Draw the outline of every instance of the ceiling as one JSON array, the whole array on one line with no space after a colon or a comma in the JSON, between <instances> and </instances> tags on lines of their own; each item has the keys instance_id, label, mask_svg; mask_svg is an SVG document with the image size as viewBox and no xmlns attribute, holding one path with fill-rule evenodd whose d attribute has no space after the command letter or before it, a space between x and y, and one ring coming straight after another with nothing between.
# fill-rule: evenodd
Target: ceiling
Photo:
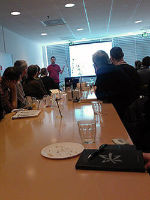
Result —
<instances>
[{"instance_id":1,"label":"ceiling","mask_svg":"<svg viewBox=\"0 0 150 200\"><path fill-rule=\"evenodd\" d=\"M83 38L89 39L100 38L106 38L111 37L115 35L128 34L126 33L137 32L142 29L146 30L149 29L150 22L150 1L148 0L31 0L1 0L0 13L0 25L27 38L43 44L48 43L79 40ZM50 19L54 19L63 18L66 24L48 27L46 27L40 22L46 20L48 15ZM16 16L10 15L10 11L20 11L22 15ZM65 4L74 2L75 6L71 8L65 8ZM41 36L41 32L46 32L48 36ZM142 22L137 24L134 22L138 20L142 20ZM85 29L81 31L77 31L78 28L82 28Z\"/></svg>"}]
</instances>

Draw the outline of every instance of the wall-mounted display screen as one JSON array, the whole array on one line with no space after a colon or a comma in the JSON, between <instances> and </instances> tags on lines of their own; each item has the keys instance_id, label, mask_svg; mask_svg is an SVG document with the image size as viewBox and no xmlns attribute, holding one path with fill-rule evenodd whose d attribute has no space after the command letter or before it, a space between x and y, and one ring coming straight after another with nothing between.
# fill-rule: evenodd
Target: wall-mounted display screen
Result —
<instances>
[{"instance_id":1,"label":"wall-mounted display screen","mask_svg":"<svg viewBox=\"0 0 150 200\"><path fill-rule=\"evenodd\" d=\"M93 66L92 57L92 56L96 51L101 50L105 51L108 55L110 55L110 51L112 47L112 42L104 42L100 43L95 43L76 45L70 46L70 59L71 75L72 77L83 76L90 76L95 75L95 71Z\"/></svg>"}]
</instances>

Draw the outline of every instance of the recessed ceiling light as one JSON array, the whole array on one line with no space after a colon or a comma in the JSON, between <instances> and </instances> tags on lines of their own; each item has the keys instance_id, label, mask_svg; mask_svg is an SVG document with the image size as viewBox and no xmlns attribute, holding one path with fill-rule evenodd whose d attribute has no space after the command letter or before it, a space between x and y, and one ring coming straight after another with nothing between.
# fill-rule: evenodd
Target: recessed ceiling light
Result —
<instances>
[{"instance_id":1,"label":"recessed ceiling light","mask_svg":"<svg viewBox=\"0 0 150 200\"><path fill-rule=\"evenodd\" d=\"M84 29L82 28L78 28L77 31L82 31Z\"/></svg>"},{"instance_id":2,"label":"recessed ceiling light","mask_svg":"<svg viewBox=\"0 0 150 200\"><path fill-rule=\"evenodd\" d=\"M67 8L74 7L76 5L74 4L68 3L70 4L66 4L65 7Z\"/></svg>"},{"instance_id":3,"label":"recessed ceiling light","mask_svg":"<svg viewBox=\"0 0 150 200\"><path fill-rule=\"evenodd\" d=\"M48 34L46 33L41 33L42 36L46 36Z\"/></svg>"},{"instance_id":4,"label":"recessed ceiling light","mask_svg":"<svg viewBox=\"0 0 150 200\"><path fill-rule=\"evenodd\" d=\"M143 20L138 20L134 22L137 24L143 22L141 21Z\"/></svg>"},{"instance_id":5,"label":"recessed ceiling light","mask_svg":"<svg viewBox=\"0 0 150 200\"><path fill-rule=\"evenodd\" d=\"M12 14L10 15L12 15L16 16L22 14L18 11L14 11L10 13Z\"/></svg>"}]
</instances>

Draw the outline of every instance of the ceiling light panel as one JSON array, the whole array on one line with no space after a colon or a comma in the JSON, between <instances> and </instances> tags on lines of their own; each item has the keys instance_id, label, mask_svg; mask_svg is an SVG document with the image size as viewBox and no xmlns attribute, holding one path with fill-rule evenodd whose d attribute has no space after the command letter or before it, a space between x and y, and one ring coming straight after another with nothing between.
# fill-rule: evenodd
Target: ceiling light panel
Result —
<instances>
[{"instance_id":1,"label":"ceiling light panel","mask_svg":"<svg viewBox=\"0 0 150 200\"><path fill-rule=\"evenodd\" d=\"M143 22L141 21L143 20L138 20L134 22L137 24Z\"/></svg>"},{"instance_id":2,"label":"ceiling light panel","mask_svg":"<svg viewBox=\"0 0 150 200\"><path fill-rule=\"evenodd\" d=\"M71 3L65 5L66 8L70 8L75 6L75 4Z\"/></svg>"},{"instance_id":3,"label":"ceiling light panel","mask_svg":"<svg viewBox=\"0 0 150 200\"><path fill-rule=\"evenodd\" d=\"M11 12L11 15L16 16L22 14L18 11L15 11Z\"/></svg>"},{"instance_id":4,"label":"ceiling light panel","mask_svg":"<svg viewBox=\"0 0 150 200\"><path fill-rule=\"evenodd\" d=\"M81 28L78 28L77 31L83 31L85 29Z\"/></svg>"},{"instance_id":5,"label":"ceiling light panel","mask_svg":"<svg viewBox=\"0 0 150 200\"><path fill-rule=\"evenodd\" d=\"M41 33L42 36L46 36L48 34L46 33Z\"/></svg>"}]
</instances>

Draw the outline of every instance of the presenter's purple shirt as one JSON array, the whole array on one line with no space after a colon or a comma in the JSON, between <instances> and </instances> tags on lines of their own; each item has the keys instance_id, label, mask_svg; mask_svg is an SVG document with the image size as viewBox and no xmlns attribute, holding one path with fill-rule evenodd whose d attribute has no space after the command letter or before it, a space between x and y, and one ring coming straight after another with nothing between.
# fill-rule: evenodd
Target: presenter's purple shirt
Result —
<instances>
[{"instance_id":1,"label":"presenter's purple shirt","mask_svg":"<svg viewBox=\"0 0 150 200\"><path fill-rule=\"evenodd\" d=\"M59 65L56 64L52 65L52 64L48 66L47 69L49 73L49 76L56 82L54 83L59 83L59 73L61 70Z\"/></svg>"}]
</instances>

